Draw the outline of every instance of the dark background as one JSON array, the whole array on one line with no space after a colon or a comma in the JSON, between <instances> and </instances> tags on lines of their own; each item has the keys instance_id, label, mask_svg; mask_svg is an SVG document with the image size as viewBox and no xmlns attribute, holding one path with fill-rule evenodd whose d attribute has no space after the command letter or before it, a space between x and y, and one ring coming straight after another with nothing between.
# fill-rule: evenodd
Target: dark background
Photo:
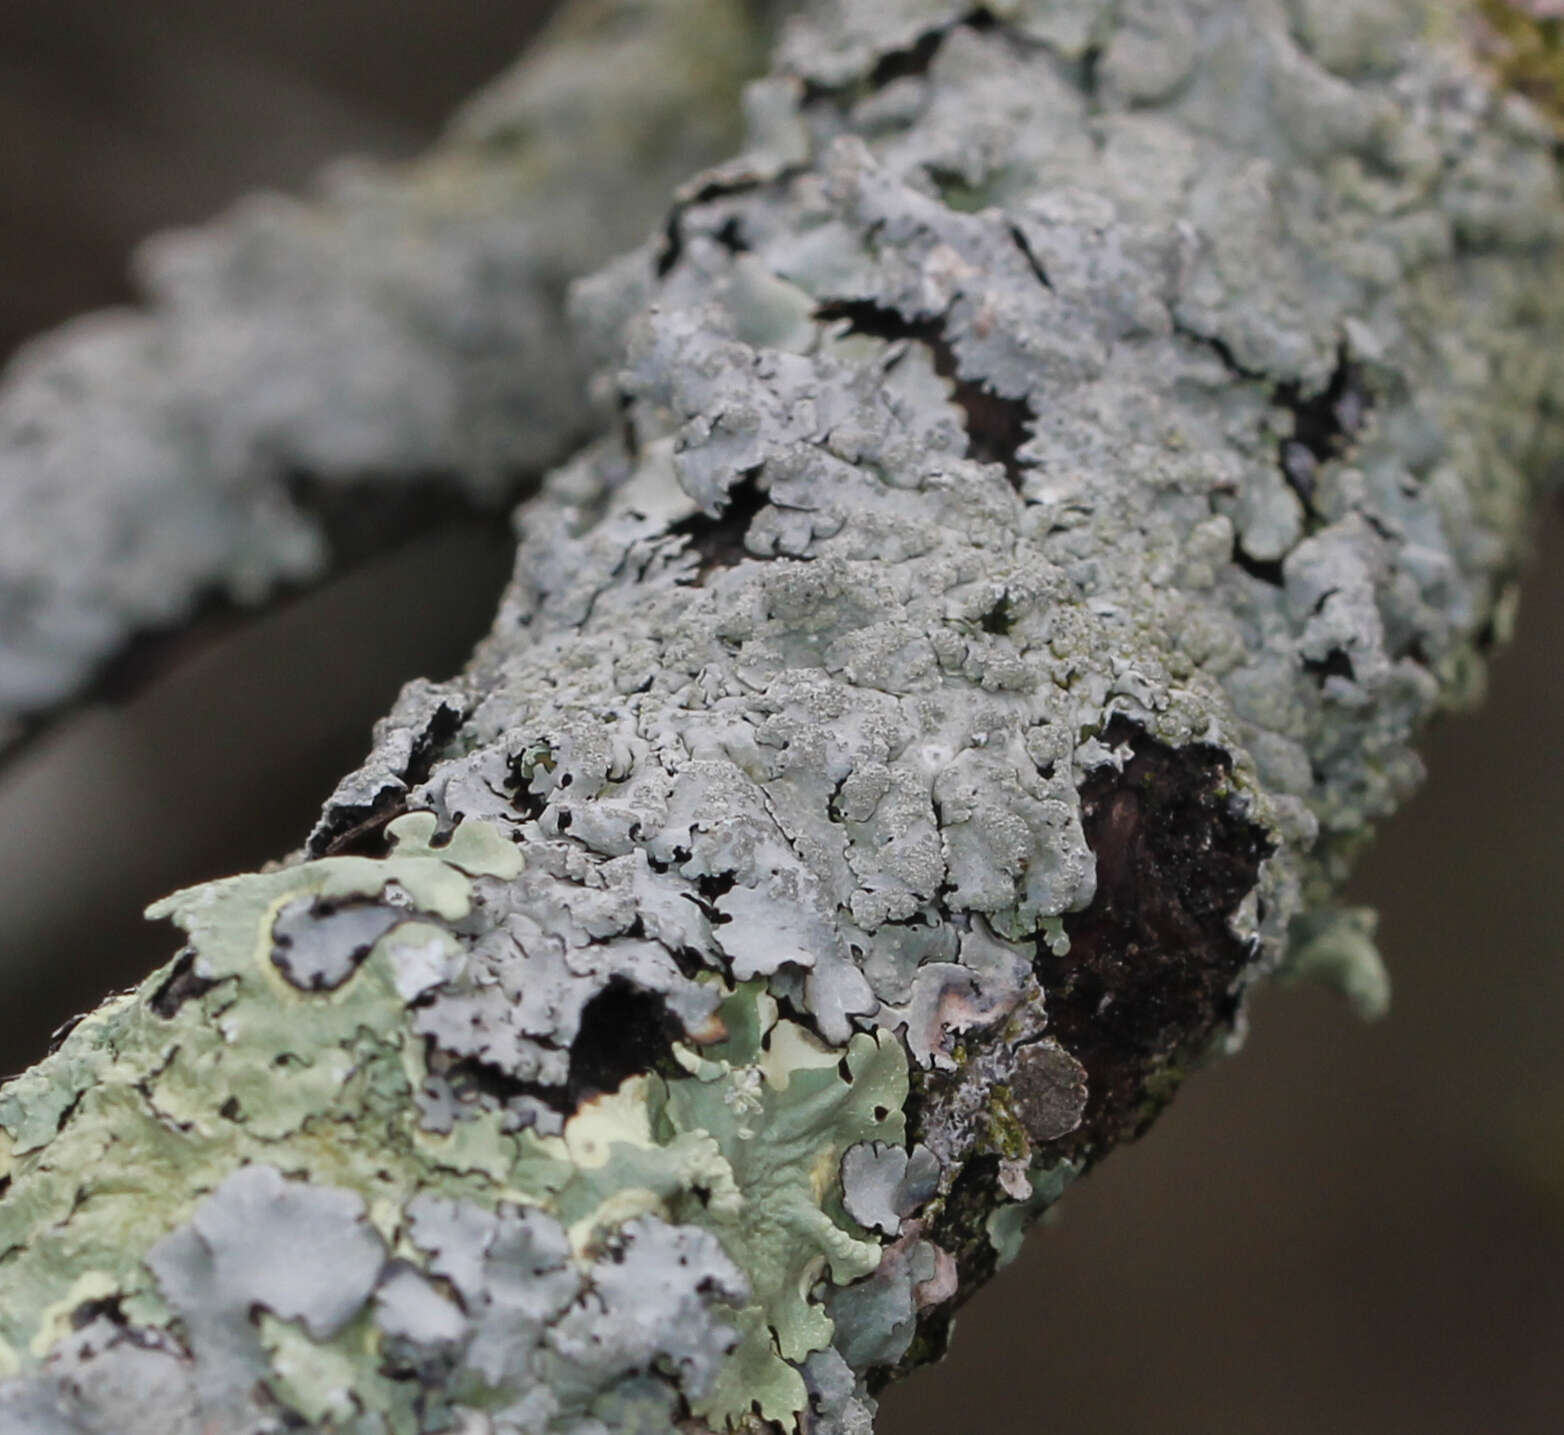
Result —
<instances>
[{"instance_id":1,"label":"dark background","mask_svg":"<svg viewBox=\"0 0 1564 1435\"><path fill-rule=\"evenodd\" d=\"M1564 532L1557 503L1546 513L1516 646L1498 662L1483 714L1441 723L1426 746L1432 781L1364 862L1354 893L1382 907L1381 939L1398 988L1392 1016L1368 1028L1320 991L1263 993L1245 1052L1196 1078L1146 1140L1118 1154L1063 1202L1062 1217L963 1316L951 1359L887 1394L881 1435L960 1430L1057 1435L1389 1435L1556 1434L1564 1425L1564 972L1557 956L1564 827L1564 672L1557 660ZM370 725L406 678L452 672L484 627L507 568L504 532L475 525L430 537L249 625L197 632L152 687L72 717L0 776L0 1072L33 1061L54 1024L169 957L174 936L139 920L141 906L174 887L254 865L297 846L334 780L363 754ZM169 1L0 0L0 350L83 308L126 299L125 253L149 229L199 220L254 186L303 187L316 164L346 150L396 157L427 143L447 109L520 47L540 7L522 0L329 0L250 7Z\"/></svg>"}]
</instances>

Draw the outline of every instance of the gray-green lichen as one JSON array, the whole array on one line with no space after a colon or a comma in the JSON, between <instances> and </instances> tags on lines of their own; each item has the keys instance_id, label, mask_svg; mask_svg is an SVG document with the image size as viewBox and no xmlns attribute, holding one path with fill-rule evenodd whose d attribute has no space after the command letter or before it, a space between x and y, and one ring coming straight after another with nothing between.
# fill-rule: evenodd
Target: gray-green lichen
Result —
<instances>
[{"instance_id":1,"label":"gray-green lichen","mask_svg":"<svg viewBox=\"0 0 1564 1435\"><path fill-rule=\"evenodd\" d=\"M428 514L431 496L494 509L590 432L581 359L565 340L565 285L642 235L677 180L730 148L738 125L738 87L764 58L760 7L751 0L572 0L520 63L462 109L441 144L415 165L337 164L309 200L253 196L217 225L153 239L135 261L146 308L92 315L31 343L8 368L0 392L0 746L81 692L132 638L179 623L215 596L244 606L324 573L341 542L352 549ZM369 507L379 515L360 537L353 514Z\"/></svg>"},{"instance_id":2,"label":"gray-green lichen","mask_svg":"<svg viewBox=\"0 0 1564 1435\"><path fill-rule=\"evenodd\" d=\"M788 1018L758 982L729 989L714 972L699 984L703 1048L670 1044L666 1074L639 1072L579 1100L567 1119L533 1099L504 1108L479 1102L432 1130L418 1104L434 1059L460 1060L467 1052L425 1037L428 1013L466 1012L458 973L475 971L513 909L502 897L524 876L526 852L483 821L465 821L437 845L433 814L418 811L389 824L389 857L337 856L190 889L156 906L192 938L182 963L78 1026L53 1058L0 1094L9 1168L0 1231L8 1298L0 1315L0 1356L13 1373L26 1358L48 1357L42 1375L0 1391L0 1429L25 1429L42 1402L90 1424L106 1379L144 1381L169 1403L169 1430L282 1430L287 1411L335 1429L419 1431L454 1410L485 1411L497 1430L590 1430L598 1404L626 1399L667 1413L680 1398L720 1426L751 1409L785 1421L806 1404L799 1364L830 1343L834 1326L812 1288L873 1274L881 1252L844 1211L837 1172L849 1150L903 1142L908 1063L893 1035L860 1033L834 1049ZM376 934L334 982L300 982L291 956L310 943L331 944L345 915ZM105 1365L62 1343L88 1308L116 1358ZM173 1341L187 1354L173 1375L164 1367ZM354 1374L367 1360L383 1373L363 1385ZM169 1232L139 1251L135 1231ZM72 1087L86 1088L70 1111L58 1103ZM104 1173L82 1186L83 1159ZM652 1365L674 1381L645 1380Z\"/></svg>"},{"instance_id":3,"label":"gray-green lichen","mask_svg":"<svg viewBox=\"0 0 1564 1435\"><path fill-rule=\"evenodd\" d=\"M110 1392L134 1387L187 1428L410 1431L867 1430L877 1381L940 1350L954 1304L1016 1252L1024 1230L1086 1166L1142 1127L1190 1067L1237 1038L1248 986L1292 957L1375 1009L1386 995L1369 920L1331 905L1356 843L1418 780L1412 736L1439 705L1467 700L1508 612L1535 462L1557 452L1562 205L1546 126L1436 40L1416 2L838 0L813 6L783 36L776 72L750 93L751 147L682 188L657 238L577 288L574 311L606 432L521 509L518 571L491 634L461 678L411 686L293 865L179 894L161 906L192 938L173 966L81 1023L49 1061L0 1092L12 1176L0 1206L0 1330L19 1378L0 1390L0 1429L102 1430Z\"/></svg>"}]
</instances>

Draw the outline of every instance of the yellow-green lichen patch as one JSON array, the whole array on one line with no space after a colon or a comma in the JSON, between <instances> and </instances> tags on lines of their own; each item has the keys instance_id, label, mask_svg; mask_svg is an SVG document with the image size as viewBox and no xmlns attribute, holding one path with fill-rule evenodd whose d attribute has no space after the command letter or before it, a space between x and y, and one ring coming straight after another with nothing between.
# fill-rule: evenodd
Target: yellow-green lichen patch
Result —
<instances>
[{"instance_id":1,"label":"yellow-green lichen patch","mask_svg":"<svg viewBox=\"0 0 1564 1435\"><path fill-rule=\"evenodd\" d=\"M858 1143L903 1144L907 1059L893 1036L862 1033L833 1049L786 1019L759 982L730 992L719 1011L727 1039L701 1053L678 1047L686 1075L639 1074L583 1105L556 1136L502 1130L498 1113L481 1113L442 1135L419 1128L411 1094L421 1069L422 1048L405 1034L389 931L339 987L303 992L278 975L269 946L273 915L305 892L379 892L385 871L400 860L400 885L416 898L444 900L444 874L405 870L418 859L336 859L231 882L181 902L204 984L164 1016L155 1005L167 974L73 1034L53 1061L75 1078L93 1078L52 1136L16 1117L22 1151L0 1214L8 1249L0 1268L15 1314L0 1335L22 1359L47 1356L86 1302L110 1301L138 1325L172 1328L192 1344L202 1408L238 1418L252 1387L333 1428L419 1429L406 1384L384 1375L385 1343L431 1329L423 1316L378 1324L366 1312L392 1249L414 1259L437 1246L408 1217L427 1190L495 1232L519 1209L556 1231L570 1296L549 1318L563 1330L579 1326L568 1384L597 1400L622 1387L625 1361L662 1332L594 1334L577 1291L601 1288L631 1248L657 1269L701 1229L707 1242L683 1256L710 1276L681 1320L720 1322L684 1353L687 1393L713 1425L740 1421L756 1402L768 1418L790 1423L807 1399L800 1364L832 1341L832 1322L814 1289L874 1272L882 1249L844 1211L839 1174L844 1153ZM519 1337L505 1312L502 1269L463 1293L473 1320L427 1336L455 1362L448 1394L484 1409L522 1409L559 1353L553 1327L537 1336L553 1353L516 1363L498 1353ZM299 1265L291 1241L328 1233L332 1263L354 1262L335 1299ZM667 1398L661 1387L634 1394L639 1403ZM418 944L445 930L424 921ZM594 1353L605 1339L621 1364Z\"/></svg>"},{"instance_id":2,"label":"yellow-green lichen patch","mask_svg":"<svg viewBox=\"0 0 1564 1435\"><path fill-rule=\"evenodd\" d=\"M463 1402L492 1410L542 1410L541 1371L554 1371L552 1389L589 1389L594 1401L623 1375L608 1376L607 1351L656 1348L679 1367L692 1408L717 1427L740 1423L756 1405L767 1418L790 1425L807 1400L800 1365L831 1342L833 1325L815 1287L853 1281L876 1270L883 1246L862 1233L842 1205L840 1170L844 1153L859 1142L903 1143L906 1055L889 1035L858 1034L843 1048L827 1047L779 1012L761 983L731 991L719 1011L728 1038L701 1055L679 1048L686 1075L640 1074L581 1106L556 1137L523 1131L506 1187L477 1204L423 1194L409 1204L407 1254L460 1291L472 1326L463 1333L452 1386ZM621 1328L630 1316L605 1299L587 1309L575 1299L583 1281L598 1292L640 1260L655 1268L669 1250L683 1251L679 1270L653 1277L631 1304L667 1299L690 1302L685 1320L714 1320L732 1332L665 1349L669 1332ZM445 1313L413 1341L444 1350L455 1340ZM709 1294L683 1289L702 1262L709 1275ZM497 1253L527 1273L523 1286ZM555 1362L568 1354L568 1376Z\"/></svg>"},{"instance_id":3,"label":"yellow-green lichen patch","mask_svg":"<svg viewBox=\"0 0 1564 1435\"><path fill-rule=\"evenodd\" d=\"M512 878L522 869L521 853L495 828L465 823L437 850L432 814L414 813L392 825L393 854L386 859L334 858L217 882L176 894L152 909L184 925L192 944L182 959L81 1021L54 1055L0 1092L0 1126L10 1147L10 1185L0 1203L0 1338L21 1351L52 1343L50 1311L87 1271L111 1282L118 1298L155 1308L156 1290L140 1261L144 1251L239 1165L259 1159L396 1204L437 1173L463 1187L503 1181L519 1152L514 1138L485 1121L462 1133L462 1158L454 1171L442 1166L443 1150L420 1146L412 1093L422 1068L422 1045L407 1032L404 998L408 942L423 951L453 940L440 924L468 915L476 877ZM377 901L393 886L404 906L388 908L393 925L340 984L328 991L301 991L286 979L272 958L273 917L292 902Z\"/></svg>"},{"instance_id":4,"label":"yellow-green lichen patch","mask_svg":"<svg viewBox=\"0 0 1564 1435\"><path fill-rule=\"evenodd\" d=\"M667 1117L677 1129L708 1132L731 1167L739 1203L686 1199L674 1215L711 1228L751 1281L752 1304L739 1313L741 1347L698 1410L714 1421L734 1420L755 1401L769 1419L787 1420L804 1405L805 1391L794 1365L831 1342L832 1321L808 1292L822 1278L841 1284L871 1273L880 1260L880 1242L850 1234L852 1223L841 1206L839 1168L847 1149L862 1141L904 1142L908 1068L901 1043L886 1033L856 1034L843 1051L824 1047L793 1022L777 1020L775 1003L765 994L741 991L721 1009L731 1034L728 1041L708 1051L691 1078L668 1083Z\"/></svg>"},{"instance_id":5,"label":"yellow-green lichen patch","mask_svg":"<svg viewBox=\"0 0 1564 1435\"><path fill-rule=\"evenodd\" d=\"M361 1417L380 1418L388 1435L416 1435L423 1426L419 1410L425 1391L415 1382L389 1378L381 1370L386 1361L382 1332L367 1315L361 1315L328 1341L314 1340L301 1324L262 1311L258 1319L261 1342L267 1353L269 1369L266 1382L274 1394L313 1425L333 1430L351 1430Z\"/></svg>"},{"instance_id":6,"label":"yellow-green lichen patch","mask_svg":"<svg viewBox=\"0 0 1564 1435\"><path fill-rule=\"evenodd\" d=\"M903 1143L908 1068L902 1047L889 1034L857 1034L845 1048L827 1048L795 1022L779 1019L777 1005L758 982L733 991L719 1010L729 1038L701 1055L682 1049L687 1077L632 1077L617 1092L589 1103L567 1122L560 1137L520 1136L524 1158L513 1174L512 1193L556 1216L566 1227L573 1257L583 1263L598 1258L625 1223L648 1216L712 1231L748 1283L749 1298L724 1315L738 1330L738 1344L694 1408L717 1425L737 1420L757 1402L766 1418L789 1423L806 1401L799 1364L831 1341L832 1322L812 1290L821 1280L844 1284L876 1269L882 1244L861 1234L842 1206L839 1171L843 1154L861 1141Z\"/></svg>"}]
</instances>

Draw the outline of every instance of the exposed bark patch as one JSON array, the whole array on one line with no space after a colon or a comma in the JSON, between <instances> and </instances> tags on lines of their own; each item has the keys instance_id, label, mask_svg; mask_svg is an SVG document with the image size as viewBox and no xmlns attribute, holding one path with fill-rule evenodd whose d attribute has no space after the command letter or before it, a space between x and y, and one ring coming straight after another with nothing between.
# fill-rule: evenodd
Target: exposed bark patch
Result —
<instances>
[{"instance_id":1,"label":"exposed bark patch","mask_svg":"<svg viewBox=\"0 0 1564 1435\"><path fill-rule=\"evenodd\" d=\"M704 873L692 878L698 894L697 901L713 926L732 922L732 917L720 911L716 904L721 897L732 891L737 881L735 872L726 871L717 873ZM690 860L687 853L681 859L681 864ZM675 849L676 853L683 849Z\"/></svg>"},{"instance_id":2,"label":"exposed bark patch","mask_svg":"<svg viewBox=\"0 0 1564 1435\"><path fill-rule=\"evenodd\" d=\"M616 978L586 1004L570 1052L570 1076L566 1091L569 1112L596 1095L614 1092L627 1077L669 1067L672 1062L672 1043L684 1034L661 997Z\"/></svg>"},{"instance_id":3,"label":"exposed bark patch","mask_svg":"<svg viewBox=\"0 0 1564 1435\"><path fill-rule=\"evenodd\" d=\"M882 54L869 75L867 85L870 92L883 88L899 79L926 76L948 33L945 28L925 32L911 46Z\"/></svg>"},{"instance_id":4,"label":"exposed bark patch","mask_svg":"<svg viewBox=\"0 0 1564 1435\"><path fill-rule=\"evenodd\" d=\"M811 82L805 89L803 101L804 106L845 99L855 99L878 91L900 79L926 77L947 39L955 30L964 28L980 32L998 29L1000 23L986 6L977 6L952 23L946 23L921 34L910 44L881 54L868 74L849 84L832 86Z\"/></svg>"},{"instance_id":5,"label":"exposed bark patch","mask_svg":"<svg viewBox=\"0 0 1564 1435\"><path fill-rule=\"evenodd\" d=\"M1278 384L1274 402L1291 411L1294 417L1294 433L1280 442L1278 458L1287 481L1311 511L1318 465L1347 452L1367 421L1374 400L1359 369L1340 348L1337 364L1324 390L1305 399L1297 382Z\"/></svg>"},{"instance_id":6,"label":"exposed bark patch","mask_svg":"<svg viewBox=\"0 0 1564 1435\"><path fill-rule=\"evenodd\" d=\"M187 1001L199 998L217 985L216 981L201 976L194 971L196 952L193 947L186 947L176 956L169 973L150 1001L151 1009L160 1017L170 1020Z\"/></svg>"},{"instance_id":7,"label":"exposed bark patch","mask_svg":"<svg viewBox=\"0 0 1564 1435\"><path fill-rule=\"evenodd\" d=\"M103 1319L122 1329L129 1329L129 1323L122 1310L121 1297L115 1295L104 1298L85 1301L73 1308L69 1318L72 1331L80 1331L97 1319Z\"/></svg>"},{"instance_id":8,"label":"exposed bark patch","mask_svg":"<svg viewBox=\"0 0 1564 1435\"><path fill-rule=\"evenodd\" d=\"M655 272L658 278L665 278L677 265L682 256L684 246L683 223L685 214L691 209L717 199L753 191L761 186L759 179L714 180L681 198L669 211L664 226L663 241L655 261Z\"/></svg>"},{"instance_id":9,"label":"exposed bark patch","mask_svg":"<svg viewBox=\"0 0 1564 1435\"><path fill-rule=\"evenodd\" d=\"M1330 649L1322 659L1304 658L1302 664L1304 670L1313 676L1322 688L1329 677L1340 676L1352 681L1355 676L1355 669L1349 654L1339 647Z\"/></svg>"},{"instance_id":10,"label":"exposed bark patch","mask_svg":"<svg viewBox=\"0 0 1564 1435\"><path fill-rule=\"evenodd\" d=\"M1093 44L1082 54L1080 62L1079 81L1082 91L1089 101L1098 101L1101 93L1101 63L1106 49L1101 44Z\"/></svg>"},{"instance_id":11,"label":"exposed bark patch","mask_svg":"<svg viewBox=\"0 0 1564 1435\"><path fill-rule=\"evenodd\" d=\"M1016 225L1010 225L1010 232L1013 240L1034 276L1045 289L1052 291L1053 286L1044 266L1027 239L1022 229Z\"/></svg>"},{"instance_id":12,"label":"exposed bark patch","mask_svg":"<svg viewBox=\"0 0 1564 1435\"><path fill-rule=\"evenodd\" d=\"M748 558L757 558L745 547L745 539L752 521L766 505L767 497L759 483L759 469L747 472L729 488L727 504L719 515L697 513L671 526L670 533L688 538L691 549L699 555L698 576L702 579L716 569L732 567Z\"/></svg>"},{"instance_id":13,"label":"exposed bark patch","mask_svg":"<svg viewBox=\"0 0 1564 1435\"><path fill-rule=\"evenodd\" d=\"M384 858L391 850L383 830L409 809L404 794L388 787L372 804L329 808L329 817L311 843L311 856L352 855ZM447 744L461 729L465 714L449 703L441 703L412 743L408 764L401 775L407 791L427 781L437 761L445 754Z\"/></svg>"},{"instance_id":14,"label":"exposed bark patch","mask_svg":"<svg viewBox=\"0 0 1564 1435\"><path fill-rule=\"evenodd\" d=\"M981 617L980 625L986 633L1001 636L1008 635L1014 627L1016 616L1012 602L1008 593L1003 593L996 601Z\"/></svg>"},{"instance_id":15,"label":"exposed bark patch","mask_svg":"<svg viewBox=\"0 0 1564 1435\"><path fill-rule=\"evenodd\" d=\"M585 1005L570 1050L568 1079L561 1085L518 1077L476 1056L453 1057L434 1044L429 1051L429 1069L443 1078L460 1103L484 1099L501 1108L517 1097L530 1097L569 1118L586 1102L615 1090L630 1076L656 1071L677 1072L671 1045L685 1034L660 997L615 977Z\"/></svg>"},{"instance_id":16,"label":"exposed bark patch","mask_svg":"<svg viewBox=\"0 0 1564 1435\"><path fill-rule=\"evenodd\" d=\"M985 1152L968 1160L944 1197L927 1231L928 1238L957 1256L959 1272L958 1298L933 1312L935 1319L954 1311L966 1295L987 1282L998 1267L998 1254L987 1234L988 1217L1004 1199L999 1193L999 1156Z\"/></svg>"},{"instance_id":17,"label":"exposed bark patch","mask_svg":"<svg viewBox=\"0 0 1564 1435\"><path fill-rule=\"evenodd\" d=\"M561 1088L536 1081L519 1078L477 1057L471 1056L456 1057L440 1048L431 1038L426 1043L426 1059L429 1073L442 1079L456 1100L463 1105L476 1104L485 1098L494 1107L503 1107L515 1097L530 1097L566 1115L571 1112Z\"/></svg>"},{"instance_id":18,"label":"exposed bark patch","mask_svg":"<svg viewBox=\"0 0 1564 1435\"><path fill-rule=\"evenodd\" d=\"M732 256L750 252L752 248L745 234L740 216L732 214L711 236Z\"/></svg>"},{"instance_id":19,"label":"exposed bark patch","mask_svg":"<svg viewBox=\"0 0 1564 1435\"><path fill-rule=\"evenodd\" d=\"M310 854L323 857L345 855L385 857L390 849L384 830L394 820L409 810L402 795L387 791L379 805L367 807L343 808L333 810L334 826L340 819L349 819L360 813L367 814L343 827Z\"/></svg>"},{"instance_id":20,"label":"exposed bark patch","mask_svg":"<svg viewBox=\"0 0 1564 1435\"><path fill-rule=\"evenodd\" d=\"M554 759L545 745L516 752L508 759L505 783L511 805L522 818L533 821L540 819L549 802L549 794L534 791L531 785L538 770L551 771L554 766Z\"/></svg>"},{"instance_id":21,"label":"exposed bark patch","mask_svg":"<svg viewBox=\"0 0 1564 1435\"><path fill-rule=\"evenodd\" d=\"M1231 556L1232 562L1252 577L1276 587L1284 586L1284 576L1282 563L1277 560L1262 560L1252 557L1242 546L1240 541L1235 538Z\"/></svg>"},{"instance_id":22,"label":"exposed bark patch","mask_svg":"<svg viewBox=\"0 0 1564 1435\"><path fill-rule=\"evenodd\" d=\"M1260 863L1273 849L1264 831L1239 811L1225 789L1230 759L1217 748L1197 744L1175 749L1155 741L1125 719L1115 718L1105 737L1113 744L1128 742L1135 754L1121 772L1107 766L1090 776L1081 791L1085 832L1097 862L1098 890L1088 909L1064 918L1071 949L1057 957L1040 941L1035 968L1045 990L1050 1032L1087 1071L1088 1094L1080 1128L1042 1149L1050 1156L1088 1159L1145 1130L1189 1066L1236 1013L1235 981L1251 954L1229 928L1230 918L1257 880Z\"/></svg>"},{"instance_id":23,"label":"exposed bark patch","mask_svg":"<svg viewBox=\"0 0 1564 1435\"><path fill-rule=\"evenodd\" d=\"M957 358L939 319L909 320L897 312L869 301L853 300L829 303L816 310L817 321L846 320L851 333L888 340L908 339L923 344L930 351L936 373L953 385L952 399L964 412L964 425L968 438L967 457L979 462L1001 464L1012 487L1020 491L1024 468L1017 454L1030 437L1033 410L1024 400L1007 398L994 393L981 381L960 377Z\"/></svg>"}]
</instances>

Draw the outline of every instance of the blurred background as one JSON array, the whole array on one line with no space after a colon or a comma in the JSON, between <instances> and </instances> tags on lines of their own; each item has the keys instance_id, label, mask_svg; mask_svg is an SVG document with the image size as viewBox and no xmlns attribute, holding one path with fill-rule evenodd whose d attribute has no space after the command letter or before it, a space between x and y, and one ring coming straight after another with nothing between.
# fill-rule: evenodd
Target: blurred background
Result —
<instances>
[{"instance_id":1,"label":"blurred background","mask_svg":"<svg viewBox=\"0 0 1564 1435\"><path fill-rule=\"evenodd\" d=\"M1118 1154L1063 1201L1060 1221L963 1314L950 1359L886 1394L881 1435L976 1429L988 1435L1207 1435L1472 1435L1472 1431L1555 1435L1564 1425L1564 971L1557 954L1564 829L1564 523L1556 507L1543 517L1517 643L1498 661L1484 712L1442 723L1428 740L1429 786L1384 832L1355 880L1355 900L1377 903L1397 994L1390 1018L1367 1028L1321 991L1264 992L1244 1052L1195 1078L1148 1137ZM0 775L0 1072L19 1070L40 1055L54 1026L172 955L175 935L139 919L145 903L178 886L252 866L297 847L337 777L355 763L402 680L454 671L486 624L509 564L503 524L473 524L433 534L255 622L204 627L182 641L155 681L71 717ZM426 144L451 106L518 51L546 6L521 0L286 0L260 8L162 0L0 0L0 351L82 309L127 300L126 251L148 230L201 220L253 187L305 188L314 167L344 150L395 158Z\"/></svg>"}]
</instances>

